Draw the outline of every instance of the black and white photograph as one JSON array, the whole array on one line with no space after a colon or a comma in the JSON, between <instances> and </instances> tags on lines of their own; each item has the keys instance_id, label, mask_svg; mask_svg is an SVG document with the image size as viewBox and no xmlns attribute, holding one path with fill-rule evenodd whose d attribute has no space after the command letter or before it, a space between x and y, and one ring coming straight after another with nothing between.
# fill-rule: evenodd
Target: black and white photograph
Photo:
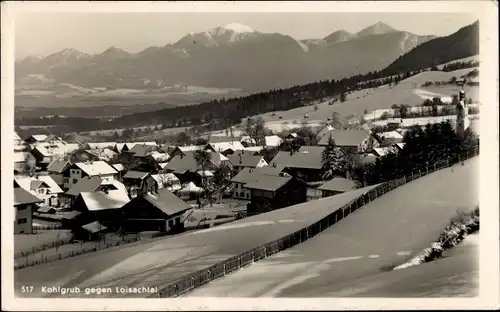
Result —
<instances>
[{"instance_id":1,"label":"black and white photograph","mask_svg":"<svg viewBox=\"0 0 500 312\"><path fill-rule=\"evenodd\" d=\"M151 309L150 302L166 307L159 299L178 299L176 305L188 301L194 306L209 299L299 299L443 299L473 299L476 307L492 308L499 303L498 160L498 37L498 17L486 12L499 9L493 2L442 1L414 3L312 2L209 2L173 3L143 3L117 3L99 4L67 2L62 10L16 2L2 4L2 13L9 14L10 48L2 47L2 85L12 94L2 96L2 237L2 272L9 271L11 278L2 282L2 293L8 292L20 310L23 302L41 298L50 308L63 298L93 299L96 306L111 308L117 302L106 299L145 299L138 305L122 305L123 309ZM371 308L352 300L350 308ZM64 304L65 309L85 309ZM441 308L437 300L429 308ZM230 309L246 308L235 303Z\"/></svg>"}]
</instances>

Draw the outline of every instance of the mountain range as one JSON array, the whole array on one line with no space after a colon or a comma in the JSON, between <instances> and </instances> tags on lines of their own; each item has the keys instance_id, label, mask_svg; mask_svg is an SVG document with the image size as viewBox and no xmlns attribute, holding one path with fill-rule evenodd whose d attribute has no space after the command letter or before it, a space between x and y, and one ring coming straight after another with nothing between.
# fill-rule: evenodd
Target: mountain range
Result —
<instances>
[{"instance_id":1,"label":"mountain range","mask_svg":"<svg viewBox=\"0 0 500 312\"><path fill-rule=\"evenodd\" d=\"M222 88L239 88L248 91L259 91L276 88L281 88L323 79L335 79L356 74L379 70L389 65L400 56L410 51L419 45L436 37L432 35L422 36L405 31L397 30L383 23L379 22L356 33L339 30L323 38L296 40L290 36L278 33L264 33L243 25L235 23L197 33L189 33L176 42L160 47L149 47L138 53L131 53L116 47L110 47L101 53L92 55L69 48L45 57L29 57L16 63L16 89L31 88L48 88L58 84L69 84L83 88L99 88L160 89L170 85L180 84Z\"/></svg>"}]
</instances>

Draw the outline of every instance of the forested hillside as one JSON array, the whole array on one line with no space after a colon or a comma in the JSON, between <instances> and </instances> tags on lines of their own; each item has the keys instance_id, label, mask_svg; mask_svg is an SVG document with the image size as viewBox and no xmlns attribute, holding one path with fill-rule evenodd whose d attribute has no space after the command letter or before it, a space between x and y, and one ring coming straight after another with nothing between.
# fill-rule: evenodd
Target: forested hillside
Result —
<instances>
[{"instance_id":1,"label":"forested hillside","mask_svg":"<svg viewBox=\"0 0 500 312\"><path fill-rule=\"evenodd\" d=\"M401 56L384 70L388 73L395 73L404 71L428 68L439 64L443 64L451 61L479 54L479 22L477 21L448 36L436 38L421 44L409 52Z\"/></svg>"}]
</instances>

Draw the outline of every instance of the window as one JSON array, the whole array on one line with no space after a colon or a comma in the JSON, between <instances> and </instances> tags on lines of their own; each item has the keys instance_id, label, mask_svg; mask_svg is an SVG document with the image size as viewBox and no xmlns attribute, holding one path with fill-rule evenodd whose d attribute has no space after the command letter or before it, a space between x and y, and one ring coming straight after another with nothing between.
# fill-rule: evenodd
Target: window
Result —
<instances>
[{"instance_id":1,"label":"window","mask_svg":"<svg viewBox=\"0 0 500 312\"><path fill-rule=\"evenodd\" d=\"M173 226L173 220L169 220L168 222L168 226L171 227Z\"/></svg>"},{"instance_id":2,"label":"window","mask_svg":"<svg viewBox=\"0 0 500 312\"><path fill-rule=\"evenodd\" d=\"M240 192L240 196L243 197L244 197L244 192Z\"/></svg>"},{"instance_id":3,"label":"window","mask_svg":"<svg viewBox=\"0 0 500 312\"><path fill-rule=\"evenodd\" d=\"M64 183L69 183L69 178L64 178Z\"/></svg>"},{"instance_id":4,"label":"window","mask_svg":"<svg viewBox=\"0 0 500 312\"><path fill-rule=\"evenodd\" d=\"M23 205L22 206L18 206L17 209L19 211L20 211L24 210L28 207Z\"/></svg>"},{"instance_id":5,"label":"window","mask_svg":"<svg viewBox=\"0 0 500 312\"><path fill-rule=\"evenodd\" d=\"M77 179L73 179L72 182L74 184L75 184L79 181Z\"/></svg>"},{"instance_id":6,"label":"window","mask_svg":"<svg viewBox=\"0 0 500 312\"><path fill-rule=\"evenodd\" d=\"M250 194L248 191L246 194L246 198L250 198Z\"/></svg>"},{"instance_id":7,"label":"window","mask_svg":"<svg viewBox=\"0 0 500 312\"><path fill-rule=\"evenodd\" d=\"M27 223L27 218L21 218L17 220L18 224L22 224Z\"/></svg>"},{"instance_id":8,"label":"window","mask_svg":"<svg viewBox=\"0 0 500 312\"><path fill-rule=\"evenodd\" d=\"M180 222L180 218L179 217L175 219L175 224L179 224Z\"/></svg>"}]
</instances>

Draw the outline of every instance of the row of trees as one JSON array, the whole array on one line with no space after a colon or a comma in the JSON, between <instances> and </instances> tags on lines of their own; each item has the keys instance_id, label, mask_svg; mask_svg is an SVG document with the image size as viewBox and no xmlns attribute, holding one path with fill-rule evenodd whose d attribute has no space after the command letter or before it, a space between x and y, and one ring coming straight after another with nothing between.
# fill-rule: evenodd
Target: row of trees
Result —
<instances>
[{"instance_id":1,"label":"row of trees","mask_svg":"<svg viewBox=\"0 0 500 312\"><path fill-rule=\"evenodd\" d=\"M405 133L403 141L405 143L404 148L397 153L391 153L378 158L375 164L367 164L352 168L351 176L363 185L370 185L387 181L410 174L416 170L424 169L429 165L437 162L441 160L451 159L453 161L457 161L460 154L467 152L471 152L478 146L479 142L478 136L469 129L466 130L463 140L457 136L450 121L442 121L444 122L433 124L429 124L423 129L420 127L414 127Z\"/></svg>"}]
</instances>

